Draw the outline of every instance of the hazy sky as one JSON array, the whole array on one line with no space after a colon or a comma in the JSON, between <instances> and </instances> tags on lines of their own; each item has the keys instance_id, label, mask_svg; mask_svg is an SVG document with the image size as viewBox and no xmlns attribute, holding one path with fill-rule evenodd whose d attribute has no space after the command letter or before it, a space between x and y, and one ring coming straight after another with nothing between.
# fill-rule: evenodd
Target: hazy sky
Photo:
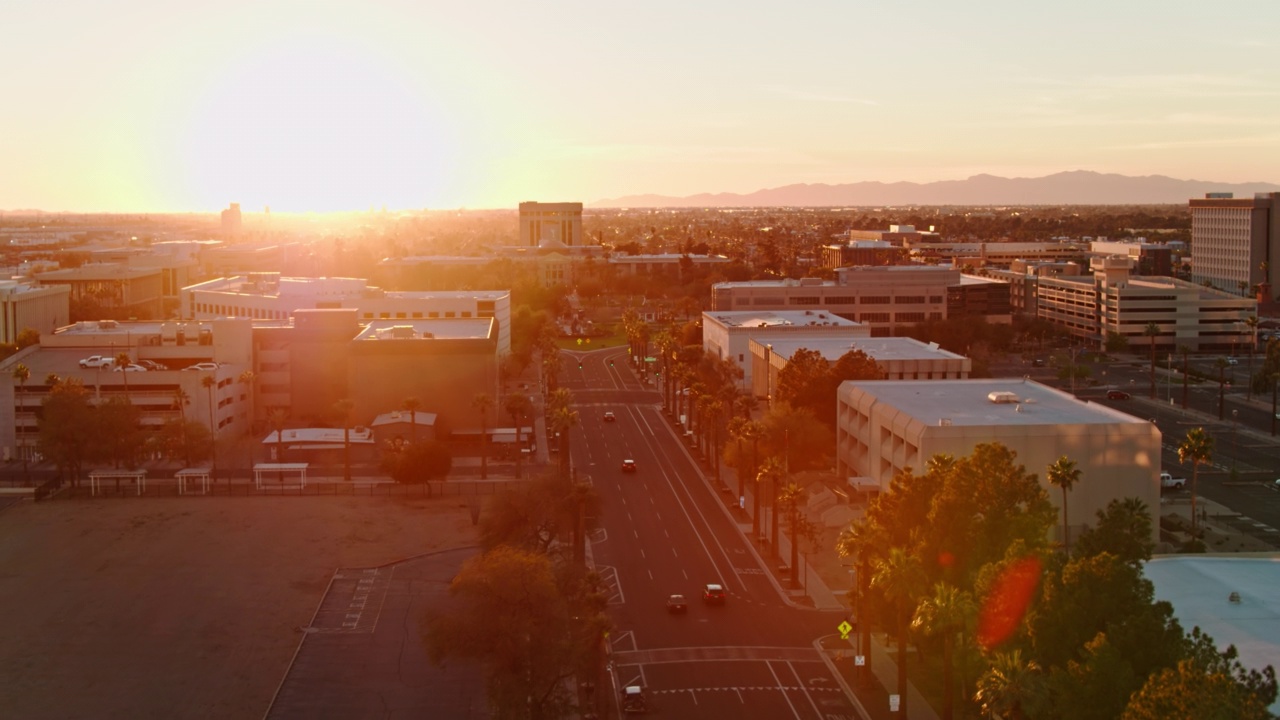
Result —
<instances>
[{"instance_id":1,"label":"hazy sky","mask_svg":"<svg viewBox=\"0 0 1280 720\"><path fill-rule=\"evenodd\" d=\"M959 179L978 173L1028 177L1075 169L1237 182L1280 181L1280 0L1239 0L1226 4L1174 0L1042 1L864 0L579 2L463 0L343 1L6 0L0 8L0 208L127 211L215 210L237 200L248 210L320 211L375 208L512 207L521 200L590 201L632 193L746 192L793 183Z\"/></svg>"}]
</instances>

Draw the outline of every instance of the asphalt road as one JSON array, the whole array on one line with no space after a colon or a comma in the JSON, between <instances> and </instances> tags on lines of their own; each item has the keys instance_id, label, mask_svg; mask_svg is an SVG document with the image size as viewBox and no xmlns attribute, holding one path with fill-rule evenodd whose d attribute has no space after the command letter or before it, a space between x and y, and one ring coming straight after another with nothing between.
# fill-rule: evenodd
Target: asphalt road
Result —
<instances>
[{"instance_id":1,"label":"asphalt road","mask_svg":"<svg viewBox=\"0 0 1280 720\"><path fill-rule=\"evenodd\" d=\"M1223 380L1234 383L1220 387L1216 380L1187 384L1184 410L1182 375L1157 374L1155 399L1151 398L1150 364L1147 358L1127 358L1095 364L1092 372L1097 385L1078 384L1076 394L1080 399L1094 401L1156 423L1162 433L1162 467L1180 477L1192 478L1192 468L1179 462L1178 448L1191 428L1203 427L1214 440L1212 462L1199 468L1198 494L1242 515L1229 521L1243 531L1280 549L1280 493L1273 484L1280 475L1280 436L1271 435L1274 415L1271 395L1257 396L1245 388L1249 372L1246 358L1241 358L1238 365L1224 368ZM993 376L1028 376L1034 380L1070 391L1070 383L1057 379L1056 367L1033 368L1018 362L992 363ZM1214 359L1192 360L1191 364L1203 372L1218 372ZM1120 390L1131 395L1127 400L1107 399L1108 390Z\"/></svg>"},{"instance_id":2,"label":"asphalt road","mask_svg":"<svg viewBox=\"0 0 1280 720\"><path fill-rule=\"evenodd\" d=\"M841 720L861 717L813 646L818 637L831 634L844 615L794 606L768 576L759 556L662 415L661 398L652 385L643 386L625 366L626 352L615 350L570 355L560 383L574 390L581 422L571 435L570 447L579 480L589 480L600 494L603 507L591 547L595 565L611 586L610 610L617 630L611 637L613 673L618 687L643 685L654 712L668 718L813 718ZM706 583L721 583L727 590L727 603L716 607L702 603L702 590ZM670 614L665 603L671 594L682 594L688 599L688 613ZM623 459L635 460L636 473L621 471ZM603 422L605 411L613 411L617 422Z\"/></svg>"}]
</instances>

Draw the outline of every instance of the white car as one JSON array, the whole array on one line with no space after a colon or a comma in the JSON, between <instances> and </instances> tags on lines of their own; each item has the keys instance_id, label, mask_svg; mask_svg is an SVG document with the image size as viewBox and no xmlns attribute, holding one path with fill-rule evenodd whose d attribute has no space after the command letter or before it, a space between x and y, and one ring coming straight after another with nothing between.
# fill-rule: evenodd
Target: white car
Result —
<instances>
[{"instance_id":1,"label":"white car","mask_svg":"<svg viewBox=\"0 0 1280 720\"><path fill-rule=\"evenodd\" d=\"M219 365L215 362L200 362L184 368L183 370L213 371L218 369Z\"/></svg>"},{"instance_id":2,"label":"white car","mask_svg":"<svg viewBox=\"0 0 1280 720\"><path fill-rule=\"evenodd\" d=\"M119 366L113 368L113 372L146 372L147 368L139 364L132 363L123 367Z\"/></svg>"}]
</instances>

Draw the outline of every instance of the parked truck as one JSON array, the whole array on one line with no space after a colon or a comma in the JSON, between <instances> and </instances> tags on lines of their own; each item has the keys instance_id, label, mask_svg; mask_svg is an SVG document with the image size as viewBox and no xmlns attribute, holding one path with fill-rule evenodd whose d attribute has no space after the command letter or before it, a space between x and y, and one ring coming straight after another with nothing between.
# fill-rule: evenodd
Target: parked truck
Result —
<instances>
[{"instance_id":1,"label":"parked truck","mask_svg":"<svg viewBox=\"0 0 1280 720\"><path fill-rule=\"evenodd\" d=\"M624 688L621 700L621 708L624 713L643 713L648 711L649 709L642 687L637 685L632 685Z\"/></svg>"},{"instance_id":2,"label":"parked truck","mask_svg":"<svg viewBox=\"0 0 1280 720\"><path fill-rule=\"evenodd\" d=\"M1161 490L1182 490L1186 484L1185 478L1175 477L1170 472L1161 472L1160 475Z\"/></svg>"}]
</instances>

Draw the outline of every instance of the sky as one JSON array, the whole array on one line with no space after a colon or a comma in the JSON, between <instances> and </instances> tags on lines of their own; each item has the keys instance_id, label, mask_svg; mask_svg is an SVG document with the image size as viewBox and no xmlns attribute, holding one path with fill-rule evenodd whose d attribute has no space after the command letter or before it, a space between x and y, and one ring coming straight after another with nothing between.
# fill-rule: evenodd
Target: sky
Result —
<instances>
[{"instance_id":1,"label":"sky","mask_svg":"<svg viewBox=\"0 0 1280 720\"><path fill-rule=\"evenodd\" d=\"M1075 0L1071 2L884 0L652 0L642 3L488 0L349 0L179 2L152 0L6 0L0 8L0 209L93 212L213 211L237 201L248 211L322 212L376 208L506 208L525 200L586 202L638 193L747 192L790 184L954 180L980 173L1022 178L1080 169L1225 182L1280 182L1280 1L1238 0L1227 6L1181 0Z\"/></svg>"}]
</instances>

